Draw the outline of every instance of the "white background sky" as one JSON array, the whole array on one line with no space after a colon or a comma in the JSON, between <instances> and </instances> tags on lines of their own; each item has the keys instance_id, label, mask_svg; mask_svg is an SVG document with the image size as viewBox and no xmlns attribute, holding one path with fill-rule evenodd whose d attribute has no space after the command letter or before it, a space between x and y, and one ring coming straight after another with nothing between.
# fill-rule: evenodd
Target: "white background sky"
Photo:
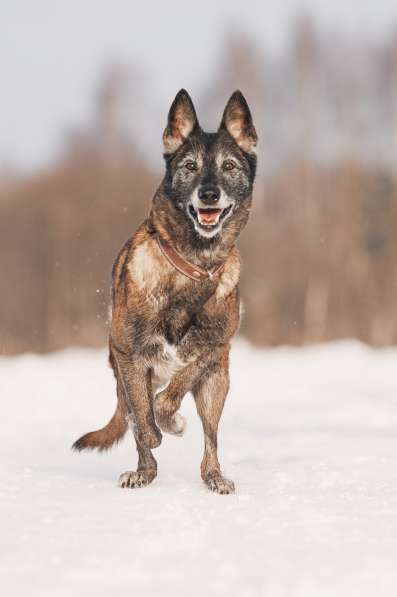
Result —
<instances>
[{"instance_id":1,"label":"white background sky","mask_svg":"<svg viewBox=\"0 0 397 597\"><path fill-rule=\"evenodd\" d=\"M233 28L248 33L270 51L278 52L286 41L291 22L302 9L309 11L322 26L329 29L343 29L353 36L367 35L376 40L397 25L397 2L393 0L305 0L266 1L262 0L201 0L197 3L176 0L135 2L131 0L37 0L30 2L22 0L2 0L0 7L0 70L1 74L0 147L0 162L30 168L42 165L57 151L66 127L85 123L91 115L94 89L105 65L117 61L137 67L148 81L142 91L142 101L151 101L154 108L165 115L170 101L181 86L186 87L197 98L217 61L224 31Z\"/></svg>"}]
</instances>

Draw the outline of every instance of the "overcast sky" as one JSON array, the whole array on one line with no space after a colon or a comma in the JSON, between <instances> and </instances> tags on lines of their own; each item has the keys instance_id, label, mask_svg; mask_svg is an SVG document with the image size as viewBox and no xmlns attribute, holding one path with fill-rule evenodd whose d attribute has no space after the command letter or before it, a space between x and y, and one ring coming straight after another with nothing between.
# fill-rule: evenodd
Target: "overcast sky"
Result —
<instances>
[{"instance_id":1,"label":"overcast sky","mask_svg":"<svg viewBox=\"0 0 397 597\"><path fill-rule=\"evenodd\" d=\"M224 31L232 28L246 32L270 51L279 52L285 43L292 20L305 7L324 28L343 29L353 36L366 35L376 39L390 31L397 23L397 0L268 0L201 0L197 3L177 0L160 1L148 0L137 2L130 0L0 0L0 45L1 99L0 122L0 163L16 164L24 169L44 165L57 151L65 128L85 123L91 115L94 89L105 65L117 61L133 65L141 70L147 82L141 94L150 96L153 104L165 112L176 91L183 86L197 96L210 78L209 74L216 63Z\"/></svg>"}]
</instances>

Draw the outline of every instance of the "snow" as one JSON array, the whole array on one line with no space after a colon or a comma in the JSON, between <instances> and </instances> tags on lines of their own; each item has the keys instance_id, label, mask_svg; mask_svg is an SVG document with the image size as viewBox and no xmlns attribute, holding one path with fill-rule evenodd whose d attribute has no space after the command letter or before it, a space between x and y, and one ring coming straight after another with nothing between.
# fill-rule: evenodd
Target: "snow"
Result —
<instances>
[{"instance_id":1,"label":"snow","mask_svg":"<svg viewBox=\"0 0 397 597\"><path fill-rule=\"evenodd\" d=\"M258 350L239 340L233 350L231 391L221 423L220 453L225 473L236 482L236 495L222 496L209 493L198 477L203 438L191 396L186 397L181 410L189 420L184 438L166 436L158 450L159 476L149 488L123 491L117 487L118 474L134 467L136 459L130 435L120 447L105 455L72 453L69 446L81 433L103 425L111 416L115 403L114 383L103 350L69 350L48 356L27 355L0 359L0 390L3 401L1 421L0 564L2 595L66 596L187 595L296 597L383 597L397 594L397 349L375 351L352 341L302 349Z\"/></svg>"}]
</instances>

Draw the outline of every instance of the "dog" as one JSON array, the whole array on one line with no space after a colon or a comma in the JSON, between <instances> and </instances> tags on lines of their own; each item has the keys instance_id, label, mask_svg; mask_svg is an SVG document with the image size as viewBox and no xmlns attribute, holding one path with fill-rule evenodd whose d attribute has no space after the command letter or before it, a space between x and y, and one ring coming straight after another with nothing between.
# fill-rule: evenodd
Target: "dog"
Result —
<instances>
[{"instance_id":1,"label":"dog","mask_svg":"<svg viewBox=\"0 0 397 597\"><path fill-rule=\"evenodd\" d=\"M112 308L109 341L109 361L116 379L118 403L114 415L104 428L84 435L74 443L73 448L106 450L119 441L130 427L134 434L138 455L138 470L124 472L118 481L121 487L135 488L149 485L157 475L157 464L152 452L162 442L162 431L179 436L184 432L185 420L178 412L183 398L189 391L193 394L204 432L204 455L201 464L201 477L209 489L220 494L229 494L235 491L234 483L222 474L217 454L218 426L229 387L229 360L230 342L239 327L240 313L239 289L240 255L234 243L249 219L255 175L257 135L247 102L240 91L234 91L227 104L217 133L206 133L200 127L192 100L183 88L172 103L163 137L165 165L165 175L153 199L149 216L122 248L115 261L112 273Z\"/></svg>"}]
</instances>

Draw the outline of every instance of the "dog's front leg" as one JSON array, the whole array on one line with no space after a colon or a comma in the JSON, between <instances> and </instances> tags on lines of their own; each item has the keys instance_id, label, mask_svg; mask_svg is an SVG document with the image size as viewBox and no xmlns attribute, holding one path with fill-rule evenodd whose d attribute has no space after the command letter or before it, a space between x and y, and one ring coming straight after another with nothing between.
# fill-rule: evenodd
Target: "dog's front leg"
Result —
<instances>
[{"instance_id":1,"label":"dog's front leg","mask_svg":"<svg viewBox=\"0 0 397 597\"><path fill-rule=\"evenodd\" d=\"M201 466L201 477L211 491L221 494L229 494L235 491L234 482L224 477L221 471L217 454L217 442L218 426L229 387L229 347L225 347L221 357L212 362L205 375L203 374L193 389L194 396L198 413L201 419L204 433L204 454Z\"/></svg>"},{"instance_id":2,"label":"dog's front leg","mask_svg":"<svg viewBox=\"0 0 397 597\"><path fill-rule=\"evenodd\" d=\"M229 388L229 347L225 347L221 357L212 362L205 375L203 375L193 389L193 393L196 404L197 411L200 417L204 433L204 455L201 464L201 477L209 489L217 493L226 494L234 492L234 483L222 475L218 459L218 427Z\"/></svg>"},{"instance_id":3,"label":"dog's front leg","mask_svg":"<svg viewBox=\"0 0 397 597\"><path fill-rule=\"evenodd\" d=\"M194 320L177 346L178 356L188 364L175 374L167 387L155 399L154 405L157 422L164 431L178 435L182 433L177 431L181 424L181 417L177 412L186 393L192 390L194 386L205 372L211 362L215 362L229 347L230 340L237 330L239 321L239 307L237 290L235 290L223 301L218 302L214 296L209 299L200 312L196 314Z\"/></svg>"},{"instance_id":4,"label":"dog's front leg","mask_svg":"<svg viewBox=\"0 0 397 597\"><path fill-rule=\"evenodd\" d=\"M150 448L155 448L160 445L162 437L161 433L155 422L154 417L150 384L148 384L148 369L143 359L139 357L132 356L116 350L116 357L118 373L127 404L125 406L125 410L130 413L127 418L130 424L133 417L132 426L137 443ZM132 409L132 413L128 411Z\"/></svg>"},{"instance_id":5,"label":"dog's front leg","mask_svg":"<svg viewBox=\"0 0 397 597\"><path fill-rule=\"evenodd\" d=\"M204 433L204 454L201 466L201 476L206 484L212 491L222 494L228 494L234 492L234 483L223 476L220 467L217 454L217 437L219 421L222 413L229 386L229 354L230 346L226 345L212 352L210 357L202 355L173 376L168 386L156 397L154 405L157 422L163 431L179 435L175 430L180 424L181 415L177 412L186 393L191 390L194 396L198 413L201 419Z\"/></svg>"},{"instance_id":6,"label":"dog's front leg","mask_svg":"<svg viewBox=\"0 0 397 597\"><path fill-rule=\"evenodd\" d=\"M208 366L210 360L207 354L201 358L197 358L173 375L167 387L158 394L154 400L154 410L157 423L164 432L179 436L183 434L185 426L185 419L177 412L185 395L192 390L195 385L203 374ZM211 356L212 359L218 353L214 352Z\"/></svg>"}]
</instances>

